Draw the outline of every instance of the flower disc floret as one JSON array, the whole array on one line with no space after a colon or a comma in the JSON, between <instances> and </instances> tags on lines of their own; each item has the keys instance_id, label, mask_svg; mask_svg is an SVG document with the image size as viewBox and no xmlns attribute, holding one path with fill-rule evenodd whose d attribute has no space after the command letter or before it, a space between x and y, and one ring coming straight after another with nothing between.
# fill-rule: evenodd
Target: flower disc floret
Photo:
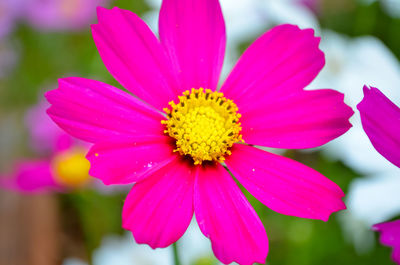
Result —
<instances>
[{"instance_id":1,"label":"flower disc floret","mask_svg":"<svg viewBox=\"0 0 400 265\"><path fill-rule=\"evenodd\" d=\"M199 88L185 91L182 96L179 96L179 103L169 102L170 108L163 109L167 114L168 119L161 122L166 125L165 133L176 139L176 148L173 152L178 152L182 155L190 155L193 159L195 164L202 164L203 161L215 161L224 162L225 156L231 154L230 149L235 142L243 142L241 132L241 125L239 121L241 116L238 112L238 108L234 102L225 98L222 92L214 92L208 89Z\"/></svg>"}]
</instances>

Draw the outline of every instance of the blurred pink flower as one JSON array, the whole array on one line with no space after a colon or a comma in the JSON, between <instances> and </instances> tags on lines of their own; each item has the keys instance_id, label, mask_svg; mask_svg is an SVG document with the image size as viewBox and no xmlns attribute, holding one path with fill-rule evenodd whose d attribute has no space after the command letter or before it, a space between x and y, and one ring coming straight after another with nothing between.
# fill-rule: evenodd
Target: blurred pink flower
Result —
<instances>
[{"instance_id":1,"label":"blurred pink flower","mask_svg":"<svg viewBox=\"0 0 400 265\"><path fill-rule=\"evenodd\" d=\"M91 163L90 174L108 184L136 183L126 199L123 211L123 228L131 230L137 242L149 244L152 248L165 247L179 239L188 227L194 212L202 233L211 240L213 250L217 258L225 264L235 261L241 264L264 263L268 252L267 236L261 221L229 173L220 162L224 161L231 172L253 195L273 210L283 214L327 221L331 213L346 208L341 199L344 195L340 187L316 171L290 159L260 150L250 145L261 145L278 148L310 148L322 145L346 132L351 126L348 119L354 113L343 101L343 95L331 89L308 91L303 89L317 76L324 64L324 54L318 48L320 39L315 37L312 29L302 30L292 25L281 25L265 33L247 49L219 91L216 91L224 58L226 39L224 21L218 0L191 1L183 0L163 0L159 24L160 41L137 15L122 9L98 9L98 24L92 26L93 37L103 61L110 72L131 94L98 81L75 77L60 79L58 88L45 94L51 105L47 113L65 131L78 138L94 144L87 156Z\"/></svg>"},{"instance_id":2,"label":"blurred pink flower","mask_svg":"<svg viewBox=\"0 0 400 265\"><path fill-rule=\"evenodd\" d=\"M106 5L110 0L27 0L26 9L26 18L30 24L39 29L45 31L74 30L80 30L88 26L95 17L96 7Z\"/></svg>"},{"instance_id":3,"label":"blurred pink flower","mask_svg":"<svg viewBox=\"0 0 400 265\"><path fill-rule=\"evenodd\" d=\"M89 172L90 164L85 158L86 149L75 147L73 147L62 151L58 151L48 158L27 160L18 162L14 166L14 172L8 176L0 176L0 187L24 193L37 193L55 191L59 192L81 187L87 184L90 180Z\"/></svg>"},{"instance_id":4,"label":"blurred pink flower","mask_svg":"<svg viewBox=\"0 0 400 265\"><path fill-rule=\"evenodd\" d=\"M8 34L14 27L22 11L23 4L22 6L22 0L1 0L0 3L0 40Z\"/></svg>"},{"instance_id":5,"label":"blurred pink flower","mask_svg":"<svg viewBox=\"0 0 400 265\"><path fill-rule=\"evenodd\" d=\"M393 249L392 256L393 261L397 263L398 264L400 264L400 220L395 221L377 224L373 226L373 230L377 231L381 233L380 240L383 245L394 248Z\"/></svg>"},{"instance_id":6,"label":"blurred pink flower","mask_svg":"<svg viewBox=\"0 0 400 265\"><path fill-rule=\"evenodd\" d=\"M14 165L14 172L9 176L0 177L0 187L26 193L32 193L54 191L63 191L83 185L89 181L89 177L88 173L90 165L84 156L88 149L87 145L76 141L69 135L56 126L46 114L46 109L50 104L43 100L27 112L26 119L27 126L30 138L30 143L34 151L42 156L43 158L20 161Z\"/></svg>"},{"instance_id":7,"label":"blurred pink flower","mask_svg":"<svg viewBox=\"0 0 400 265\"><path fill-rule=\"evenodd\" d=\"M12 172L11 176L4 176L0 177L0 187L10 190L26 193L39 193L53 191L62 191L63 187L57 183L51 170L50 160L45 159L43 160L34 160L20 161L14 165L14 172Z\"/></svg>"},{"instance_id":8,"label":"blurred pink flower","mask_svg":"<svg viewBox=\"0 0 400 265\"><path fill-rule=\"evenodd\" d=\"M377 88L364 86L364 98L357 106L360 114L363 127L372 144L379 153L392 163L400 168L400 108L392 102L380 91ZM383 223L374 225L372 228L376 231L381 232L380 240L382 244L393 248L392 258L396 263L400 264L400 220Z\"/></svg>"}]
</instances>

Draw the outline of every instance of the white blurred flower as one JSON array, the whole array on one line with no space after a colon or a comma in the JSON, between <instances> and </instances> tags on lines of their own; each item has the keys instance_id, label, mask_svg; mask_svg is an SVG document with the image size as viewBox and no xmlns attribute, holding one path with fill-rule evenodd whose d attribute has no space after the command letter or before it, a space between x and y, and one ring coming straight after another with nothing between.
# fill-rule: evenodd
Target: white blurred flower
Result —
<instances>
[{"instance_id":1,"label":"white blurred flower","mask_svg":"<svg viewBox=\"0 0 400 265\"><path fill-rule=\"evenodd\" d=\"M203 235L200 230L195 220L194 219L181 239L177 242L179 254L181 261L182 265L192 265L199 261L203 261L201 264L213 265L220 264L214 256L211 248L211 244L210 240Z\"/></svg>"},{"instance_id":2,"label":"white blurred flower","mask_svg":"<svg viewBox=\"0 0 400 265\"><path fill-rule=\"evenodd\" d=\"M295 24L303 28L312 28L318 31L319 27L318 20L310 9L306 6L302 0L256 0L256 1L271 24L284 24L286 23Z\"/></svg>"},{"instance_id":3,"label":"white blurred flower","mask_svg":"<svg viewBox=\"0 0 400 265\"><path fill-rule=\"evenodd\" d=\"M147 245L137 244L130 233L126 233L123 237L114 235L104 238L102 244L93 254L93 265L173 265L174 263L173 251L172 246L166 248L153 250ZM191 265L196 264L199 260L208 262L201 264L214 265L219 264L213 255L210 242L200 231L196 222L193 221L184 235L177 243L179 257L182 265Z\"/></svg>"},{"instance_id":4,"label":"white blurred flower","mask_svg":"<svg viewBox=\"0 0 400 265\"><path fill-rule=\"evenodd\" d=\"M353 214L357 214L358 217L365 221L368 226L388 220L400 213L400 194L399 190L400 186L400 168L396 174L393 172L388 172L382 173L377 176L371 176L355 180L352 184L351 191L348 195L351 199L348 203L349 209L353 209Z\"/></svg>"},{"instance_id":5,"label":"white blurred flower","mask_svg":"<svg viewBox=\"0 0 400 265\"><path fill-rule=\"evenodd\" d=\"M355 218L350 211L345 211L343 212L339 212L337 216L341 224L342 232L344 237L346 241L353 243L356 252L360 255L367 253L372 249L375 244L375 239L374 232L370 228L363 220Z\"/></svg>"},{"instance_id":6,"label":"white blurred flower","mask_svg":"<svg viewBox=\"0 0 400 265\"><path fill-rule=\"evenodd\" d=\"M371 225L387 220L400 213L400 195L398 191L400 186L400 170L389 162L378 153L370 142L362 127L360 117L356 107L363 97L363 84L370 85L378 88L398 105L400 101L400 65L397 59L381 41L373 37L350 38L330 31L323 31L322 36L321 49L325 52L327 64L310 88L332 88L345 93L345 101L356 111L351 120L353 127L345 134L321 148L326 154L345 163L350 167L363 175L351 184L346 201L349 210L340 216L346 235L355 243L356 249L360 252L366 251L373 246L374 237L370 229Z\"/></svg>"},{"instance_id":7,"label":"white blurred flower","mask_svg":"<svg viewBox=\"0 0 400 265\"><path fill-rule=\"evenodd\" d=\"M347 196L347 204L348 210L339 214L339 219L342 225L344 237L353 242L358 253L366 253L374 246L375 238L374 233L371 229L372 224L380 223L391 219L400 213L400 195L399 191L400 183L400 169L395 175L395 172L380 173L373 176L367 176L353 181L350 187L350 191Z\"/></svg>"},{"instance_id":8,"label":"white blurred flower","mask_svg":"<svg viewBox=\"0 0 400 265\"><path fill-rule=\"evenodd\" d=\"M355 115L350 119L353 126L347 133L326 145L324 149L328 154L341 160L349 166L362 174L372 174L396 169L397 168L380 155L374 148L362 128L360 118L355 106L363 99L363 93L362 89L364 84L377 87L386 95L395 102L399 103L400 97L400 65L396 58L384 44L376 38L372 37L363 37L352 39L330 31L324 31L322 34L321 49L325 52L326 60L326 65L316 80L311 86L313 88L332 88L340 91L345 94L345 100L355 111Z\"/></svg>"},{"instance_id":9,"label":"white blurred flower","mask_svg":"<svg viewBox=\"0 0 400 265\"><path fill-rule=\"evenodd\" d=\"M77 258L68 258L63 261L62 265L88 265L87 263Z\"/></svg>"},{"instance_id":10,"label":"white blurred flower","mask_svg":"<svg viewBox=\"0 0 400 265\"><path fill-rule=\"evenodd\" d=\"M116 265L173 265L173 254L171 248L152 250L149 246L136 244L131 234L127 232L124 237L116 236L109 236L103 239L102 245L93 254L93 265L107 265L111 264Z\"/></svg>"},{"instance_id":11,"label":"white blurred flower","mask_svg":"<svg viewBox=\"0 0 400 265\"><path fill-rule=\"evenodd\" d=\"M383 7L387 13L391 16L396 18L400 18L400 1L398 0L384 0L382 1Z\"/></svg>"}]
</instances>

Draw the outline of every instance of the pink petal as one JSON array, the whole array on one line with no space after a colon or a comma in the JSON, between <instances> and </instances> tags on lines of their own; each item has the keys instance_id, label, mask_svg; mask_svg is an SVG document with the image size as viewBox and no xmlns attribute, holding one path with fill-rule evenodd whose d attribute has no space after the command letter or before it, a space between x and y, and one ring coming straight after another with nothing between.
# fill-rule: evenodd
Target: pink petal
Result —
<instances>
[{"instance_id":1,"label":"pink petal","mask_svg":"<svg viewBox=\"0 0 400 265\"><path fill-rule=\"evenodd\" d=\"M271 101L275 101L281 97L300 91L310 83L317 75L323 67L325 62L323 53L318 47L321 38L314 37L314 32L312 29L300 30L297 26L291 25L282 25L274 28L263 35L250 46L241 57L221 89L224 94L238 105L240 113L244 114L253 109Z\"/></svg>"},{"instance_id":2,"label":"pink petal","mask_svg":"<svg viewBox=\"0 0 400 265\"><path fill-rule=\"evenodd\" d=\"M242 144L235 144L232 151L232 155L227 158L226 163L228 167L243 186L254 196L268 207L277 212L287 215L296 216L304 218L317 219L327 221L331 213L347 208L341 199L344 195L340 187L316 171L298 162Z\"/></svg>"},{"instance_id":3,"label":"pink petal","mask_svg":"<svg viewBox=\"0 0 400 265\"><path fill-rule=\"evenodd\" d=\"M100 7L98 9L98 24L92 26L92 31L94 40L104 64L113 76L127 89L142 99L161 110L166 107L169 101L174 100L177 93L177 83L176 78L173 73L171 64L164 49L156 37L145 23L135 14L129 11L120 9L116 7L110 10Z\"/></svg>"},{"instance_id":4,"label":"pink petal","mask_svg":"<svg viewBox=\"0 0 400 265\"><path fill-rule=\"evenodd\" d=\"M264 102L262 106L242 114L243 139L248 143L277 148L286 148L290 149L305 148L313 148L324 144L338 137L350 129L352 125L350 124L349 119L353 114L352 109L343 102L344 95L334 90L320 90L295 92L282 97L278 100L274 98Z\"/></svg>"},{"instance_id":5,"label":"pink petal","mask_svg":"<svg viewBox=\"0 0 400 265\"><path fill-rule=\"evenodd\" d=\"M53 120L62 128L71 135L83 140L90 142L104 141L123 136L131 136L139 133L144 134L162 134L163 128L160 122L163 116L155 110L151 108L134 97L121 90L101 82L82 78L72 77L59 80L59 85L58 89L47 92L46 97L52 105L47 112Z\"/></svg>"},{"instance_id":6,"label":"pink petal","mask_svg":"<svg viewBox=\"0 0 400 265\"><path fill-rule=\"evenodd\" d=\"M223 62L226 42L226 37L224 20L218 0L204 0L200 1L186 0L164 0L161 8L159 20L159 26L160 38L163 45L174 63L173 67L182 82L182 90L204 87L202 88L216 89Z\"/></svg>"},{"instance_id":7,"label":"pink petal","mask_svg":"<svg viewBox=\"0 0 400 265\"><path fill-rule=\"evenodd\" d=\"M383 245L388 246L393 248L392 257L393 261L394 261L398 264L400 264L400 220L395 220L397 221L388 222L374 225L372 229L381 233L380 240Z\"/></svg>"},{"instance_id":8,"label":"pink petal","mask_svg":"<svg viewBox=\"0 0 400 265\"><path fill-rule=\"evenodd\" d=\"M174 161L145 179L134 185L125 202L122 216L124 229L131 230L137 243L145 243L149 245L153 248L166 247L178 240L183 235L191 221L193 214L193 205L194 169L179 157Z\"/></svg>"},{"instance_id":9,"label":"pink petal","mask_svg":"<svg viewBox=\"0 0 400 265\"><path fill-rule=\"evenodd\" d=\"M54 176L51 171L51 166L49 161L36 161L27 161L19 162L15 167L15 171L14 176L0 179L0 187L25 193L38 193L50 191L62 191L61 187L55 182Z\"/></svg>"},{"instance_id":10,"label":"pink petal","mask_svg":"<svg viewBox=\"0 0 400 265\"><path fill-rule=\"evenodd\" d=\"M194 202L196 218L202 233L211 240L213 250L216 257L224 264L228 264L234 261L242 265L249 265L256 262L264 264L268 251L268 239L263 225L254 210L248 202L228 172L219 164L213 166L207 165L198 169L198 175L195 182L195 189Z\"/></svg>"},{"instance_id":11,"label":"pink petal","mask_svg":"<svg viewBox=\"0 0 400 265\"><path fill-rule=\"evenodd\" d=\"M360 112L361 119L364 130L375 148L378 152L392 163L400 168L400 108L392 102L381 92L377 88L364 86L364 99L359 103L357 107Z\"/></svg>"},{"instance_id":12,"label":"pink petal","mask_svg":"<svg viewBox=\"0 0 400 265\"><path fill-rule=\"evenodd\" d=\"M94 177L101 179L106 184L125 184L138 181L148 175L169 163L177 156L173 154L173 144L171 144L171 138L163 135L155 136L149 136L144 135L126 138L117 141L103 142L96 143L87 154L87 158L91 164L89 174Z\"/></svg>"}]
</instances>

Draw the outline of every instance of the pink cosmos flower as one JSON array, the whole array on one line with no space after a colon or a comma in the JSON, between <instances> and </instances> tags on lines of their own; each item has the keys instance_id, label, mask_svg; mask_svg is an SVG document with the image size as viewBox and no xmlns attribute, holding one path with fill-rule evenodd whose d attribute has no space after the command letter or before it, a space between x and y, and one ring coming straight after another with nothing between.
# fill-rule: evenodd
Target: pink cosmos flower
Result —
<instances>
[{"instance_id":1,"label":"pink cosmos flower","mask_svg":"<svg viewBox=\"0 0 400 265\"><path fill-rule=\"evenodd\" d=\"M112 75L126 88L127 92L98 81L75 77L60 79L58 88L45 94L51 104L48 113L57 124L71 135L94 144L87 156L91 164L90 174L108 184L136 183L127 197L122 214L124 229L131 230L137 243L146 243L153 248L166 247L180 238L187 228L194 213L203 234L211 240L213 250L217 258L225 264L235 261L242 264L264 263L268 252L268 239L262 223L228 171L222 166L221 161L245 188L268 207L283 214L327 221L331 213L346 208L341 198L345 195L337 185L316 171L297 162L253 147L257 145L279 148L310 148L322 145L346 132L351 126L348 119L354 113L343 101L343 94L328 89L309 91L303 90L317 75L324 65L324 55L318 48L320 39L315 37L312 29L302 30L292 25L278 26L264 34L246 50L218 92L217 88L226 45L225 25L218 0L191 1L183 0L163 0L159 23L160 40L155 36L144 22L135 14L118 8L98 10L98 24L92 26L93 37L103 61Z\"/></svg>"},{"instance_id":2,"label":"pink cosmos flower","mask_svg":"<svg viewBox=\"0 0 400 265\"><path fill-rule=\"evenodd\" d=\"M108 0L28 0L26 7L26 18L30 24L37 28L45 31L72 30L79 30L89 25L92 21L95 15L96 6L107 4Z\"/></svg>"},{"instance_id":3,"label":"pink cosmos flower","mask_svg":"<svg viewBox=\"0 0 400 265\"><path fill-rule=\"evenodd\" d=\"M25 193L38 193L52 191L62 191L80 186L85 184L89 181L89 177L88 173L90 165L84 156L88 149L85 145L77 143L67 134L56 126L46 114L46 110L50 105L45 101L41 101L38 105L34 107L27 112L26 119L31 145L36 153L45 155L38 159L22 160L14 165L14 171L11 177L0 177L0 187Z\"/></svg>"},{"instance_id":4,"label":"pink cosmos flower","mask_svg":"<svg viewBox=\"0 0 400 265\"><path fill-rule=\"evenodd\" d=\"M380 240L383 245L388 246L393 248L392 257L393 261L394 261L398 264L400 264L400 219L395 221L377 224L373 226L373 230L377 231L381 233Z\"/></svg>"},{"instance_id":5,"label":"pink cosmos flower","mask_svg":"<svg viewBox=\"0 0 400 265\"><path fill-rule=\"evenodd\" d=\"M364 99L359 103L357 107L360 112L361 119L364 130L375 148L379 153L392 163L400 168L400 108L392 102L380 91L377 88L364 86ZM380 240L382 244L393 248L392 258L396 263L400 264L400 220L383 223L374 225L373 228L376 231L381 232Z\"/></svg>"}]
</instances>

